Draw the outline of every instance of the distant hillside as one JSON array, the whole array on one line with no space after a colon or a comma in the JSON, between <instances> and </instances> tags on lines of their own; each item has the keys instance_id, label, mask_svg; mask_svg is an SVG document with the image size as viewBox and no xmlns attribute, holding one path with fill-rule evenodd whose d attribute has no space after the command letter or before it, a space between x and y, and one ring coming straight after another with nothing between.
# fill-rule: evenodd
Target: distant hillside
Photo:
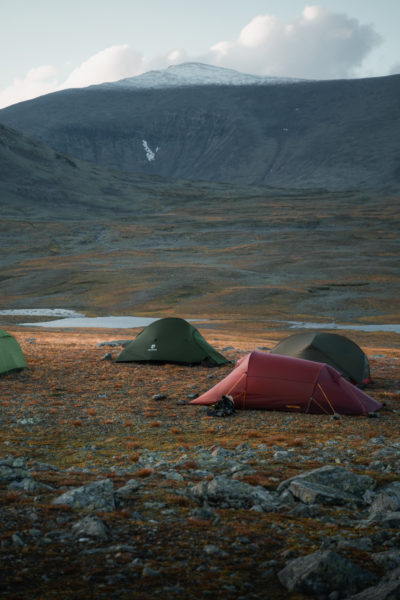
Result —
<instances>
[{"instance_id":1,"label":"distant hillside","mask_svg":"<svg viewBox=\"0 0 400 600\"><path fill-rule=\"evenodd\" d=\"M234 75L203 65L182 66L114 83L58 92L0 110L0 121L71 156L124 171L176 178L301 188L399 190L400 181L400 75L356 80L319 81L273 80Z\"/></svg>"},{"instance_id":2,"label":"distant hillside","mask_svg":"<svg viewBox=\"0 0 400 600\"><path fill-rule=\"evenodd\" d=\"M199 200L207 196L213 198L221 195L239 194L243 192L240 187L231 192L229 186L200 183L193 185L186 182L146 175L134 175L91 164L65 155L42 143L33 140L10 128L0 125L0 207L2 217L28 217L35 220L43 218L55 220L61 219L94 217L99 214L116 216L126 214L139 216L144 212L155 210L160 206L165 210L170 200L184 196L188 202L192 199Z\"/></svg>"}]
</instances>

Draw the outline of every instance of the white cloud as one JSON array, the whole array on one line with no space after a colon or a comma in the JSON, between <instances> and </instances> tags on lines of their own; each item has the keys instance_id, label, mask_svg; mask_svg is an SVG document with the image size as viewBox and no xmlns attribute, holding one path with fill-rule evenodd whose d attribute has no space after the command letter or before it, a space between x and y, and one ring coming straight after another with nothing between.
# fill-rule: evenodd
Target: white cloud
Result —
<instances>
[{"instance_id":1,"label":"white cloud","mask_svg":"<svg viewBox=\"0 0 400 600\"><path fill-rule=\"evenodd\" d=\"M275 34L277 27L277 21L273 16L267 15L258 15L248 24L241 31L239 38L239 43L245 47L253 48L257 48L267 44L272 36Z\"/></svg>"},{"instance_id":2,"label":"white cloud","mask_svg":"<svg viewBox=\"0 0 400 600\"><path fill-rule=\"evenodd\" d=\"M399 62L395 64L391 67L389 74L390 73L391 75L396 74L400 74L400 62Z\"/></svg>"},{"instance_id":3,"label":"white cloud","mask_svg":"<svg viewBox=\"0 0 400 600\"><path fill-rule=\"evenodd\" d=\"M382 41L371 25L361 25L359 21L344 14L334 13L319 5L307 5L298 17L286 23L269 14L257 15L241 29L237 39L218 41L201 56L189 56L184 49L173 49L161 56L148 59L127 44L112 46L95 54L73 70L64 82L59 82L56 67L44 66L33 69L22 79L15 79L12 85L0 92L0 108L24 100L69 87L83 87L94 84L113 81L137 75L151 69L159 69L184 62L195 61L233 68L248 73L275 76L325 79L357 76L364 60L371 51Z\"/></svg>"},{"instance_id":4,"label":"white cloud","mask_svg":"<svg viewBox=\"0 0 400 600\"><path fill-rule=\"evenodd\" d=\"M361 25L358 20L351 18L344 14L334 13L323 7L315 5L306 5L300 16L288 23L280 21L271 15L258 15L243 28L235 42L222 42L225 51L221 53L220 44L215 44L203 58L205 62L233 68L250 73L277 76L287 76L320 79L355 77L368 53L382 41L371 25Z\"/></svg>"},{"instance_id":5,"label":"white cloud","mask_svg":"<svg viewBox=\"0 0 400 600\"><path fill-rule=\"evenodd\" d=\"M74 70L60 88L83 87L90 85L115 81L141 73L146 69L146 64L141 54L129 47L128 43L123 45L113 46L99 52L91 57Z\"/></svg>"},{"instance_id":6,"label":"white cloud","mask_svg":"<svg viewBox=\"0 0 400 600\"><path fill-rule=\"evenodd\" d=\"M54 91L58 85L57 78L57 71L55 67L48 65L44 65L39 67L31 69L23 79L15 78L12 85L0 91L0 108L7 106L16 102L20 102L26 100Z\"/></svg>"}]
</instances>

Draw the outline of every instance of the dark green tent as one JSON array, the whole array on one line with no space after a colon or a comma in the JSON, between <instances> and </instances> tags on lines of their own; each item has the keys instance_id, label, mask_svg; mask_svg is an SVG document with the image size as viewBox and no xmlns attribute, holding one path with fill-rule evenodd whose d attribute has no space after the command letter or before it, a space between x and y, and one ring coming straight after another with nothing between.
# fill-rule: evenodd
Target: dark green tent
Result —
<instances>
[{"instance_id":1,"label":"dark green tent","mask_svg":"<svg viewBox=\"0 0 400 600\"><path fill-rule=\"evenodd\" d=\"M0 329L0 375L11 371L20 370L27 367L26 361L20 346L14 337L6 331Z\"/></svg>"},{"instance_id":2,"label":"dark green tent","mask_svg":"<svg viewBox=\"0 0 400 600\"><path fill-rule=\"evenodd\" d=\"M365 384L370 382L370 371L368 359L366 355L356 343L342 335L324 332L305 332L292 335L281 342L271 350L272 353L300 358L317 362L329 364L343 374L343 376L357 384Z\"/></svg>"},{"instance_id":3,"label":"dark green tent","mask_svg":"<svg viewBox=\"0 0 400 600\"><path fill-rule=\"evenodd\" d=\"M163 318L152 323L137 335L135 339L130 342L119 355L115 361L120 362L146 361L161 362L169 362L187 364L194 364L203 363L211 365L220 365L230 362L214 349L202 336L195 327L183 319L179 318Z\"/></svg>"}]
</instances>

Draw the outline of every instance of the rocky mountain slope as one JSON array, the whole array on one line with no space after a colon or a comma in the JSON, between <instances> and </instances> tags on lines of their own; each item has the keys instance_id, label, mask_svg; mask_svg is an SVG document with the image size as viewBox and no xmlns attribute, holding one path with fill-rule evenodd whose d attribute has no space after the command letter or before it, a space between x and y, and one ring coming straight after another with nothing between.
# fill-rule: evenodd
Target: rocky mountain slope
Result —
<instances>
[{"instance_id":1,"label":"rocky mountain slope","mask_svg":"<svg viewBox=\"0 0 400 600\"><path fill-rule=\"evenodd\" d=\"M398 190L400 185L400 76L395 76L358 80L312 81L263 79L201 65L181 65L164 71L151 73L119 82L56 92L0 110L0 122L48 144L60 151L91 162L129 172L199 180L305 188Z\"/></svg>"}]
</instances>

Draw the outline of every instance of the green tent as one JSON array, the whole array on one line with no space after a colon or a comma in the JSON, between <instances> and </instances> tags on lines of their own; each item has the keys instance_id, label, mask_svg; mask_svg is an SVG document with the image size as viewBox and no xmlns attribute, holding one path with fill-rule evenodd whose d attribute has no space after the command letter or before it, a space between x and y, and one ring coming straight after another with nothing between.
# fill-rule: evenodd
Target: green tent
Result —
<instances>
[{"instance_id":1,"label":"green tent","mask_svg":"<svg viewBox=\"0 0 400 600\"><path fill-rule=\"evenodd\" d=\"M152 323L139 333L124 349L115 360L119 362L143 361L164 362L169 362L187 364L195 364L202 363L215 366L230 362L212 347L202 336L195 327L183 319L179 318L163 318Z\"/></svg>"},{"instance_id":2,"label":"green tent","mask_svg":"<svg viewBox=\"0 0 400 600\"><path fill-rule=\"evenodd\" d=\"M23 353L20 346L14 337L10 334L3 330L0 330L0 375L11 371L20 370L26 368L27 366Z\"/></svg>"},{"instance_id":3,"label":"green tent","mask_svg":"<svg viewBox=\"0 0 400 600\"><path fill-rule=\"evenodd\" d=\"M365 384L370 382L370 370L368 358L359 346L353 341L342 335L324 332L305 332L292 335L281 342L271 350L272 353L300 358L321 363L329 364L339 371L344 377L356 384Z\"/></svg>"}]
</instances>

